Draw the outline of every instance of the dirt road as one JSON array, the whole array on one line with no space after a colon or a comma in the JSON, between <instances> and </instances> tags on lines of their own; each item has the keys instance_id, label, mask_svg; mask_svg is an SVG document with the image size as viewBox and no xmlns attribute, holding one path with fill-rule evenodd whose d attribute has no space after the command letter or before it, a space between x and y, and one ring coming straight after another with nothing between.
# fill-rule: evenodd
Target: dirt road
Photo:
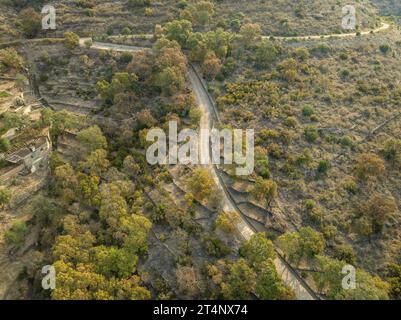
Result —
<instances>
[{"instance_id":1,"label":"dirt road","mask_svg":"<svg viewBox=\"0 0 401 320\"><path fill-rule=\"evenodd\" d=\"M315 300L315 296L313 292L305 282L300 277L282 258L278 257L275 261L276 268L284 283L293 290L298 300ZM222 195L222 207L225 212L237 212L242 218L237 225L237 229L245 240L248 240L255 232L242 215L241 212L230 195L215 165L209 164L207 165ZM200 129L212 129L214 121L213 120L214 107L212 102L208 96L201 81L192 67L189 70L189 76L193 90L195 94L198 106L202 112L202 116L200 122ZM201 143L200 154L208 154L210 160L210 149L207 143Z\"/></svg>"},{"instance_id":2,"label":"dirt road","mask_svg":"<svg viewBox=\"0 0 401 320\"><path fill-rule=\"evenodd\" d=\"M209 98L207 93L200 79L192 67L190 67L188 72L192 87L195 94L198 105L202 113L200 124L200 129L212 129L214 124L213 115L217 116L212 102ZM275 261L276 268L284 283L293 290L298 300L315 300L316 296L306 283L282 258L278 257ZM221 201L222 209L227 212L238 212L242 218L237 225L237 229L245 240L249 239L255 232L241 214L239 209L228 192L216 167L210 163L206 165L210 171L222 195ZM146 49L145 48L107 43L94 42L91 47L92 49L103 50L108 50L134 52ZM209 160L211 155L209 143L201 139L200 144L201 145L200 154L206 155ZM89 38L81 39L80 43L82 47Z\"/></svg>"}]
</instances>

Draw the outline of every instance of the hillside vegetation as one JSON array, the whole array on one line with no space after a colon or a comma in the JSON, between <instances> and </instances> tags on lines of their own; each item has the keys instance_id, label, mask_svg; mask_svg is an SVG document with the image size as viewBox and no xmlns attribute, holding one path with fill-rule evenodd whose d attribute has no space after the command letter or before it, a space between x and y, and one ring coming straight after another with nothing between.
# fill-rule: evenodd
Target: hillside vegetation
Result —
<instances>
[{"instance_id":1,"label":"hillside vegetation","mask_svg":"<svg viewBox=\"0 0 401 320\"><path fill-rule=\"evenodd\" d=\"M42 1L5 0L0 2L2 35L0 53L0 264L14 271L0 276L0 298L113 300L118 299L294 299L300 296L293 283L281 275L279 261L283 262L299 285L323 299L400 299L401 267L401 35L396 23L378 16L390 11L396 15L397 2L357 1L357 30L343 38L285 39L285 36L351 33L341 27L343 1L213 1L191 0L167 1L147 0L111 1L90 0L56 1L58 29L43 31L40 26ZM176 121L178 128L198 130L205 124L205 103L199 103L199 91L218 113L212 126L229 129L255 129L255 171L248 176L236 176L232 165L205 166L181 164L173 165L151 165L145 158L151 142L146 138L151 129L160 128L167 131L171 121ZM41 267L52 264L57 270L57 287L53 290L43 290ZM350 265L356 269L357 289L347 290L341 286L343 268ZM233 210L224 208L225 189L234 204ZM242 225L251 226L255 232L245 241ZM29 161L38 150L44 153L37 162ZM38 138L50 142L45 146L35 147ZM390 27L374 32L386 20ZM194 85L193 75L205 85Z\"/></svg>"}]
</instances>

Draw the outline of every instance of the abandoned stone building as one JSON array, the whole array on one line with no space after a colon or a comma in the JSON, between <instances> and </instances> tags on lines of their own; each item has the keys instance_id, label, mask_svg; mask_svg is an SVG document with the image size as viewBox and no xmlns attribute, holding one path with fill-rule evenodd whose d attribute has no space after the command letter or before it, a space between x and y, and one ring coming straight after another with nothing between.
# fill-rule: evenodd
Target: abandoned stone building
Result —
<instances>
[{"instance_id":1,"label":"abandoned stone building","mask_svg":"<svg viewBox=\"0 0 401 320\"><path fill-rule=\"evenodd\" d=\"M0 178L5 181L19 174L25 174L34 173L42 166L47 165L47 163L51 149L51 141L49 136L48 129L38 135L19 143L15 145L6 153L0 154L0 159L3 159L8 165L7 167L0 171Z\"/></svg>"}]
</instances>

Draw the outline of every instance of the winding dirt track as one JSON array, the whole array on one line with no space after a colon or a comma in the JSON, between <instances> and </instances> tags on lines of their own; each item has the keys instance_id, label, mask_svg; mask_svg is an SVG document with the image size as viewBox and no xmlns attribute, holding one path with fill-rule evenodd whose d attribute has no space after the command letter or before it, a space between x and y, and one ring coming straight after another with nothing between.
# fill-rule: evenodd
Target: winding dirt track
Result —
<instances>
[{"instance_id":1,"label":"winding dirt track","mask_svg":"<svg viewBox=\"0 0 401 320\"><path fill-rule=\"evenodd\" d=\"M191 66L189 69L189 76L199 107L202 112L202 116L200 122L200 129L212 129L214 125L214 119L218 120L218 114L212 101L208 95L207 91L197 73ZM293 290L298 300L317 300L319 298L305 281L285 260L279 253L278 257L275 261L276 268L285 284ZM216 166L209 163L208 167L222 195L222 206L225 211L237 211L243 219L238 223L237 228L244 239L248 239L256 232L246 219L228 191ZM290 41L295 41L320 40L334 38L345 38L357 36L355 32L352 33L304 36L274 37L274 39ZM142 47L96 42L92 42L91 49L99 50L109 50L123 52L137 52L146 49ZM39 38L41 39L22 40L18 40L5 43L0 43L0 48L27 43L54 42L63 42L64 38ZM390 25L383 22L381 26L373 30L359 32L362 36L383 31L389 29ZM108 37L113 39L126 38L141 38L151 39L154 35L147 34L143 35L117 36ZM201 154L208 154L210 157L210 150L206 144L202 143ZM84 47L87 40L93 40L90 38L80 38L80 46ZM272 36L261 36L266 39Z\"/></svg>"},{"instance_id":2,"label":"winding dirt track","mask_svg":"<svg viewBox=\"0 0 401 320\"><path fill-rule=\"evenodd\" d=\"M189 78L199 107L202 113L200 124L200 129L212 129L214 125L214 121L218 116L217 112L200 78L193 67L191 66L188 71ZM237 225L238 231L245 240L249 239L255 232L253 228L247 221L243 214L228 191L216 166L211 164L210 160L206 166L212 175L222 195L221 201L222 209L226 212L237 212L242 218ZM287 262L279 255L275 262L276 268L284 283L293 290L298 300L315 300L319 298L309 286ZM106 43L94 42L90 49L103 50L110 50L122 52L135 52L146 49L145 48ZM210 159L210 143L201 139L200 143L201 147L199 152L203 156L207 155L207 159ZM82 46L88 38L80 40Z\"/></svg>"},{"instance_id":3,"label":"winding dirt track","mask_svg":"<svg viewBox=\"0 0 401 320\"><path fill-rule=\"evenodd\" d=\"M200 129L213 129L215 120L219 121L219 116L217 111L202 82L195 69L191 66L188 72L189 77L197 102L202 113L200 124ZM320 299L305 281L285 260L278 252L278 256L275 261L276 268L284 283L293 290L297 299L302 300L315 300ZM237 225L237 229L245 240L249 239L255 232L254 228L250 225L230 194L216 166L210 163L206 165L210 171L222 195L221 201L223 210L227 212L238 212L242 218ZM97 42L93 42L90 48L98 50L109 50L121 52L137 52L146 49L142 47ZM353 37L357 33L349 33L345 34L317 35L308 36L286 37L274 37L275 39L286 40L315 40L333 38L340 38ZM382 22L382 26L372 31L364 31L359 34L363 35L379 32L388 29L390 25ZM200 155L207 155L210 160L210 148L209 143L201 143ZM89 38L80 38L80 46L85 46L86 41L93 39ZM142 35L146 38L150 38L154 35ZM262 36L262 38L269 38L269 36ZM119 38L119 36L115 36L112 38ZM138 37L134 35L130 37Z\"/></svg>"}]
</instances>

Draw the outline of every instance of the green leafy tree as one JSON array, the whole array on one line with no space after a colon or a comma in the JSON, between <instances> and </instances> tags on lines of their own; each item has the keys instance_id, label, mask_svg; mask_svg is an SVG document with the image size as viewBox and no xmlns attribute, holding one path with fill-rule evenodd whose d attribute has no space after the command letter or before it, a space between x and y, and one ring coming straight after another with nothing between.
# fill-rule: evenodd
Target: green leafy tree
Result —
<instances>
[{"instance_id":1,"label":"green leafy tree","mask_svg":"<svg viewBox=\"0 0 401 320\"><path fill-rule=\"evenodd\" d=\"M158 56L164 48L169 48L179 50L181 50L181 47L179 43L175 40L170 40L164 37L163 37L159 39L158 39L153 46L152 49L155 55Z\"/></svg>"},{"instance_id":2,"label":"green leafy tree","mask_svg":"<svg viewBox=\"0 0 401 320\"><path fill-rule=\"evenodd\" d=\"M124 217L121 222L121 231L124 235L124 248L130 252L136 253L142 255L147 254L147 238L150 231L152 227L152 223L144 216L135 214L128 217Z\"/></svg>"},{"instance_id":3,"label":"green leafy tree","mask_svg":"<svg viewBox=\"0 0 401 320\"><path fill-rule=\"evenodd\" d=\"M61 196L66 203L68 203L75 199L75 192L78 187L78 181L74 169L69 164L65 164L55 168L54 172L55 182L55 186L54 190L57 195Z\"/></svg>"},{"instance_id":4,"label":"green leafy tree","mask_svg":"<svg viewBox=\"0 0 401 320\"><path fill-rule=\"evenodd\" d=\"M25 37L29 38L33 38L38 34L41 29L41 21L42 19L39 13L36 12L34 8L29 7L29 8L22 9L18 15L17 21L17 25Z\"/></svg>"},{"instance_id":5,"label":"green leafy tree","mask_svg":"<svg viewBox=\"0 0 401 320\"><path fill-rule=\"evenodd\" d=\"M57 141L56 137L67 130L77 129L82 126L85 122L84 116L77 115L69 112L65 110L60 111L56 112L52 115L51 124L51 134L54 139L52 141Z\"/></svg>"},{"instance_id":6,"label":"green leafy tree","mask_svg":"<svg viewBox=\"0 0 401 320\"><path fill-rule=\"evenodd\" d=\"M397 205L394 198L390 196L383 195L378 193L374 193L369 199L364 207L364 210L372 221L373 232L378 233L382 231L384 225L391 215L397 211Z\"/></svg>"},{"instance_id":7,"label":"green leafy tree","mask_svg":"<svg viewBox=\"0 0 401 320\"><path fill-rule=\"evenodd\" d=\"M56 287L51 294L52 299L57 300L109 300L113 299L112 292L108 292L109 288L109 283L105 277L93 271L93 266L86 264L81 264L77 267L72 266L64 261L60 260L53 264L57 271L57 283Z\"/></svg>"},{"instance_id":8,"label":"green leafy tree","mask_svg":"<svg viewBox=\"0 0 401 320\"><path fill-rule=\"evenodd\" d=\"M56 219L59 215L60 211L57 205L48 197L41 195L35 197L32 201L32 214L34 215L35 219L39 226L47 227L55 224Z\"/></svg>"},{"instance_id":9,"label":"green leafy tree","mask_svg":"<svg viewBox=\"0 0 401 320\"><path fill-rule=\"evenodd\" d=\"M88 205L97 207L100 203L100 196L99 187L100 177L93 175L87 175L83 173L78 173L77 177L78 181L79 195L83 203Z\"/></svg>"},{"instance_id":10,"label":"green leafy tree","mask_svg":"<svg viewBox=\"0 0 401 320\"><path fill-rule=\"evenodd\" d=\"M73 227L75 227L77 232L74 232L71 236L71 234L62 235L57 237L55 244L53 248L53 255L56 260L61 260L65 262L72 265L78 265L82 263L89 263L91 259L91 251L96 239L89 231L86 231L79 226L80 225L73 224Z\"/></svg>"},{"instance_id":11,"label":"green leafy tree","mask_svg":"<svg viewBox=\"0 0 401 320\"><path fill-rule=\"evenodd\" d=\"M100 246L95 248L94 259L94 264L95 264L97 273L104 275L108 278L115 277L119 278L124 279L128 278L133 275L136 269L136 265L138 260L137 256L131 253L126 250L113 247Z\"/></svg>"},{"instance_id":12,"label":"green leafy tree","mask_svg":"<svg viewBox=\"0 0 401 320\"><path fill-rule=\"evenodd\" d=\"M107 82L106 80L102 80L97 82L97 88L102 100L109 104L116 103L117 98L123 94L132 96L136 96L140 93L139 87L138 76L134 73L122 72L118 72L113 75L111 83Z\"/></svg>"},{"instance_id":13,"label":"green leafy tree","mask_svg":"<svg viewBox=\"0 0 401 320\"><path fill-rule=\"evenodd\" d=\"M266 180L260 177L258 177L253 187L250 191L253 197L258 200L264 200L267 206L269 206L273 200L277 197L278 192L277 191L277 184L272 180Z\"/></svg>"},{"instance_id":14,"label":"green leafy tree","mask_svg":"<svg viewBox=\"0 0 401 320\"><path fill-rule=\"evenodd\" d=\"M265 234L260 232L253 235L250 239L243 243L240 249L240 254L248 260L254 265L258 265L263 262L269 259L273 260L276 256L273 246L272 242L266 238Z\"/></svg>"},{"instance_id":15,"label":"green leafy tree","mask_svg":"<svg viewBox=\"0 0 401 320\"><path fill-rule=\"evenodd\" d=\"M257 68L264 69L269 68L272 64L277 58L279 54L279 50L271 41L267 40L262 40L264 41L261 41L256 50L255 55L255 64Z\"/></svg>"},{"instance_id":16,"label":"green leafy tree","mask_svg":"<svg viewBox=\"0 0 401 320\"><path fill-rule=\"evenodd\" d=\"M178 43L183 47L185 47L189 36L192 32L192 24L190 21L186 20L175 20L171 22L169 22L164 26L163 30L164 36L165 34L166 38L172 41L176 41Z\"/></svg>"},{"instance_id":17,"label":"green leafy tree","mask_svg":"<svg viewBox=\"0 0 401 320\"><path fill-rule=\"evenodd\" d=\"M389 293L391 299L397 300L401 300L401 265L394 264L390 264L387 268L386 273L386 279L390 286Z\"/></svg>"},{"instance_id":18,"label":"green leafy tree","mask_svg":"<svg viewBox=\"0 0 401 320\"><path fill-rule=\"evenodd\" d=\"M261 32L261 28L259 24L257 23L249 23L242 25L240 29L240 34L242 42L247 46L248 46L254 42L256 38L260 36Z\"/></svg>"},{"instance_id":19,"label":"green leafy tree","mask_svg":"<svg viewBox=\"0 0 401 320\"><path fill-rule=\"evenodd\" d=\"M202 66L202 70L205 77L210 80L214 79L220 72L222 67L220 60L215 54L214 52L210 52L208 53L207 53L204 59Z\"/></svg>"},{"instance_id":20,"label":"green leafy tree","mask_svg":"<svg viewBox=\"0 0 401 320\"><path fill-rule=\"evenodd\" d=\"M107 149L107 140L103 134L100 128L96 125L82 130L77 134L77 139L83 146L87 152L92 152L98 149Z\"/></svg>"},{"instance_id":21,"label":"green leafy tree","mask_svg":"<svg viewBox=\"0 0 401 320\"><path fill-rule=\"evenodd\" d=\"M4 152L8 151L10 147L10 143L8 139L6 138L0 138L0 152Z\"/></svg>"},{"instance_id":22,"label":"green leafy tree","mask_svg":"<svg viewBox=\"0 0 401 320\"><path fill-rule=\"evenodd\" d=\"M4 233L5 240L7 245L20 247L23 243L28 232L28 228L26 224L26 222L18 220L12 224L11 228Z\"/></svg>"},{"instance_id":23,"label":"green leafy tree","mask_svg":"<svg viewBox=\"0 0 401 320\"><path fill-rule=\"evenodd\" d=\"M245 300L250 299L255 291L256 287L256 274L244 259L240 258L231 264L229 268L229 273L226 281L222 285L222 292L225 299L232 299Z\"/></svg>"},{"instance_id":24,"label":"green leafy tree","mask_svg":"<svg viewBox=\"0 0 401 320\"><path fill-rule=\"evenodd\" d=\"M222 59L222 60L226 58L229 50L231 39L231 34L225 31L221 28L218 28L214 31L210 31L205 34L204 39L206 46L207 49L213 51L216 55L218 58Z\"/></svg>"},{"instance_id":25,"label":"green leafy tree","mask_svg":"<svg viewBox=\"0 0 401 320\"><path fill-rule=\"evenodd\" d=\"M266 260L261 262L258 268L258 275L256 289L256 293L258 297L263 300L290 300L295 299L294 295L283 283L280 277L277 272L274 264L272 260Z\"/></svg>"},{"instance_id":26,"label":"green leafy tree","mask_svg":"<svg viewBox=\"0 0 401 320\"><path fill-rule=\"evenodd\" d=\"M356 269L356 288L351 290L346 290L342 288L342 282L344 275L341 271L346 264L346 262L341 261L327 257L318 255L316 258L316 268L318 272L313 273L313 277L320 291L324 291L326 294L328 299L339 300L384 300L388 299L388 284L379 278L371 275L361 269Z\"/></svg>"},{"instance_id":27,"label":"green leafy tree","mask_svg":"<svg viewBox=\"0 0 401 320\"><path fill-rule=\"evenodd\" d=\"M208 170L204 168L200 168L195 170L191 176L188 182L188 186L192 194L195 195L198 200L201 201L209 199L215 191L216 187L213 178Z\"/></svg>"},{"instance_id":28,"label":"green leafy tree","mask_svg":"<svg viewBox=\"0 0 401 320\"><path fill-rule=\"evenodd\" d=\"M289 261L298 265L302 259L313 259L316 255L320 254L324 251L325 245L324 239L322 234L316 231L309 227L300 228L299 232L287 232L279 237L277 240L278 247L280 248Z\"/></svg>"},{"instance_id":29,"label":"green leafy tree","mask_svg":"<svg viewBox=\"0 0 401 320\"><path fill-rule=\"evenodd\" d=\"M86 159L85 161L79 163L79 168L84 171L92 175L96 176L100 176L107 171L107 170L110 166L110 162L107 158L107 153L105 150L101 149L97 149L89 154Z\"/></svg>"},{"instance_id":30,"label":"green leafy tree","mask_svg":"<svg viewBox=\"0 0 401 320\"><path fill-rule=\"evenodd\" d=\"M65 32L64 35L64 43L66 47L70 50L73 50L79 46L79 41L80 39L78 35L73 32Z\"/></svg>"},{"instance_id":31,"label":"green leafy tree","mask_svg":"<svg viewBox=\"0 0 401 320\"><path fill-rule=\"evenodd\" d=\"M111 232L118 230L120 227L120 221L122 217L126 217L128 214L128 207L126 202L124 198L117 191L113 190L104 190L101 194L101 201L99 213L101 220L105 222L111 228Z\"/></svg>"},{"instance_id":32,"label":"green leafy tree","mask_svg":"<svg viewBox=\"0 0 401 320\"><path fill-rule=\"evenodd\" d=\"M185 83L185 79L183 75L181 73L179 68L172 67L168 67L158 74L156 82L158 87L167 95L171 96L178 93L179 92L184 88Z\"/></svg>"},{"instance_id":33,"label":"green leafy tree","mask_svg":"<svg viewBox=\"0 0 401 320\"><path fill-rule=\"evenodd\" d=\"M187 6L181 13L181 18L184 19L191 21L192 23L200 26L204 26L209 22L211 18L214 13L214 5L212 1L198 1Z\"/></svg>"}]
</instances>

